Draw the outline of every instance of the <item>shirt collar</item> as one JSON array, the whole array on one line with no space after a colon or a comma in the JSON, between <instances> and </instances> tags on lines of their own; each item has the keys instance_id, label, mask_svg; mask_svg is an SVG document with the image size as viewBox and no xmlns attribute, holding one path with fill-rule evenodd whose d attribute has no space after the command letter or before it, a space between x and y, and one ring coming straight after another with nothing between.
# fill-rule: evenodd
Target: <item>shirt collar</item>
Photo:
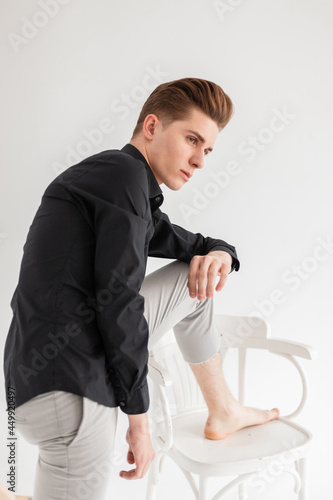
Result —
<instances>
[{"instance_id":1,"label":"shirt collar","mask_svg":"<svg viewBox=\"0 0 333 500\"><path fill-rule=\"evenodd\" d=\"M162 204L164 199L162 190L161 189L151 168L146 159L140 151L132 144L128 143L120 150L123 152L130 155L134 158L139 160L143 162L147 170L149 179L149 196L151 205L153 210L155 210Z\"/></svg>"}]
</instances>

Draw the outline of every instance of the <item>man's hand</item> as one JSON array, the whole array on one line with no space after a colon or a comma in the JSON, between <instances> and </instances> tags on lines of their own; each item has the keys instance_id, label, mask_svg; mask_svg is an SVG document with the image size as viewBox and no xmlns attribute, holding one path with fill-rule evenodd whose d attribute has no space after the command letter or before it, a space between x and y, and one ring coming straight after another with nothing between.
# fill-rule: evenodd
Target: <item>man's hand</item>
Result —
<instances>
[{"instance_id":1,"label":"man's hand","mask_svg":"<svg viewBox=\"0 0 333 500\"><path fill-rule=\"evenodd\" d=\"M230 254L224 251L218 251L213 251L203 256L196 255L191 259L187 287L188 285L190 296L194 299L197 295L200 301L213 297L214 289L217 275L221 278L216 286L215 290L220 291L223 287L231 270L232 262L232 258Z\"/></svg>"},{"instance_id":2,"label":"man's hand","mask_svg":"<svg viewBox=\"0 0 333 500\"><path fill-rule=\"evenodd\" d=\"M136 468L128 471L123 470L119 473L120 477L129 480L143 478L155 456L150 436L148 422L147 413L143 414L135 415L128 415L129 421L129 427L126 434L126 440L129 445L129 449L127 455L127 462L130 464L136 464Z\"/></svg>"}]
</instances>

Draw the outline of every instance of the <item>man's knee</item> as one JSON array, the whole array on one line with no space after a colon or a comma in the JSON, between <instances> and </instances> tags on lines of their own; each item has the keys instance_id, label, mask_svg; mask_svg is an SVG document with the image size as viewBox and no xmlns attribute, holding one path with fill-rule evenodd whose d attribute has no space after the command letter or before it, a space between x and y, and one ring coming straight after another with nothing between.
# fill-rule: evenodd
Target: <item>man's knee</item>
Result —
<instances>
[{"instance_id":1,"label":"man's knee","mask_svg":"<svg viewBox=\"0 0 333 500\"><path fill-rule=\"evenodd\" d=\"M189 269L190 268L190 264L182 261L175 261L174 263L176 267L177 273L179 277L179 279L182 279L184 287L185 286L187 286Z\"/></svg>"}]
</instances>

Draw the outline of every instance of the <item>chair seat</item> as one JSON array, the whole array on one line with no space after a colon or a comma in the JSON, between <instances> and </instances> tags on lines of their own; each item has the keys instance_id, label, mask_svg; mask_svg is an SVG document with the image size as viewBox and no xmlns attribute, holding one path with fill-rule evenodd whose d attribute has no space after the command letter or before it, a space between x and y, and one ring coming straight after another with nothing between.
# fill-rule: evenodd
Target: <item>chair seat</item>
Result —
<instances>
[{"instance_id":1,"label":"chair seat","mask_svg":"<svg viewBox=\"0 0 333 500\"><path fill-rule=\"evenodd\" d=\"M233 475L253 472L265 468L272 462L285 466L304 456L312 435L308 430L283 417L261 425L250 426L239 430L222 440L214 441L204 437L204 429L207 418L207 410L205 410L175 416L172 421L174 437L173 444L170 456L174 456L182 467L196 474L212 476Z\"/></svg>"}]
</instances>

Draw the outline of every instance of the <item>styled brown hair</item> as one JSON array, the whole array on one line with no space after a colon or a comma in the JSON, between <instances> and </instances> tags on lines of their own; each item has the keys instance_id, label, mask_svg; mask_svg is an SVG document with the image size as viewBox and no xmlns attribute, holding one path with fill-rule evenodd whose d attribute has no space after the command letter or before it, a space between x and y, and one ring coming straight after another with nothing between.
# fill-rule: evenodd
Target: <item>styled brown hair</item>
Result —
<instances>
[{"instance_id":1,"label":"styled brown hair","mask_svg":"<svg viewBox=\"0 0 333 500\"><path fill-rule=\"evenodd\" d=\"M142 125L147 115L154 114L162 121L163 128L167 128L168 125L177 120L186 120L190 114L193 108L199 109L215 121L220 131L225 127L231 118L233 113L233 105L231 100L228 95L224 92L220 86L210 81L201 79L188 77L161 84L152 92L144 104L140 113L132 138L142 130Z\"/></svg>"}]
</instances>

